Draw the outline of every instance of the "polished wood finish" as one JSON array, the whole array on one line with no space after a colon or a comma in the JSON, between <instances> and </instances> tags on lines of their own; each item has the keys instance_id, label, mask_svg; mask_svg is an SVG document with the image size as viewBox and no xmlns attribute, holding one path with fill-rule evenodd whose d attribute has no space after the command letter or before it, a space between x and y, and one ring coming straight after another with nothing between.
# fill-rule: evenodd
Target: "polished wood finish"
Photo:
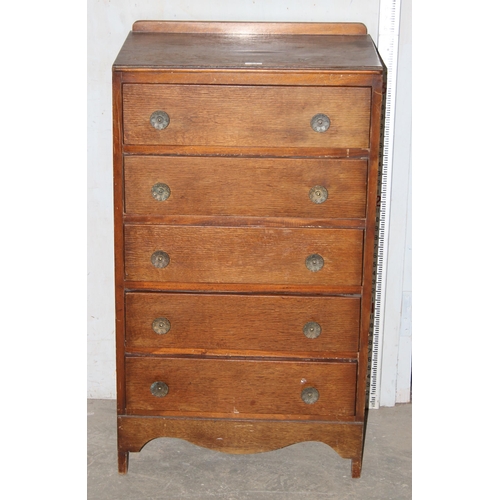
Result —
<instances>
[{"instance_id":1,"label":"polished wood finish","mask_svg":"<svg viewBox=\"0 0 500 500\"><path fill-rule=\"evenodd\" d=\"M363 160L341 160L281 158L250 158L131 156L125 158L125 213L130 214L153 215L181 215L238 216L328 218L364 218L366 214L367 162ZM152 187L159 182L167 184L172 192L166 201L157 201L151 194ZM321 204L312 202L309 195L311 189L319 185L328 190L328 198Z\"/></svg>"},{"instance_id":2,"label":"polished wood finish","mask_svg":"<svg viewBox=\"0 0 500 500\"><path fill-rule=\"evenodd\" d=\"M364 88L326 87L224 86L213 85L209 86L155 85L125 84L123 88L124 144L148 144L239 147L313 147L366 148L369 143L370 109L370 89ZM157 109L166 112L170 118L170 124L164 130L157 130L150 124L150 117ZM312 118L319 113L327 115L331 122L330 128L324 133L315 132L310 125Z\"/></svg>"},{"instance_id":3,"label":"polished wood finish","mask_svg":"<svg viewBox=\"0 0 500 500\"><path fill-rule=\"evenodd\" d=\"M364 432L368 346L384 69L364 25L357 23L231 23L137 21L113 65L113 120L118 442L118 471L127 473L129 451L138 451L153 438L176 437L216 450L233 453L264 452L308 440L323 441L351 462L351 477L360 477ZM150 115L158 109L169 113L170 125L161 132L150 126ZM313 132L310 119L319 112L329 116L332 126L324 133ZM151 265L151 254L159 249L169 253L170 264L161 270ZM171 197L158 203L150 191L155 183L168 184ZM315 273L306 268L305 259L316 252L324 258L324 267ZM327 201L315 205L308 196L313 185L328 189ZM320 323L320 336L308 339L302 331L306 322ZM156 318L169 318L170 331L160 334L151 328ZM307 404L301 397L304 387L316 387L320 399ZM161 380L170 388L164 397L153 396L150 385Z\"/></svg>"},{"instance_id":4,"label":"polished wood finish","mask_svg":"<svg viewBox=\"0 0 500 500\"><path fill-rule=\"evenodd\" d=\"M211 34L168 34L168 44L165 43L165 33L150 33L146 36L141 33L130 33L115 63L116 67L128 71L132 69L143 70L166 68L178 71L194 68L219 71L221 68L230 70L247 69L266 70L271 68L275 70L290 69L297 71L325 70L330 72L335 70L364 71L377 68L379 61L376 54L372 50L372 41L368 35L351 36L331 35L314 36L304 35L267 35L243 36L236 34L222 36ZM356 64L351 63L356 59Z\"/></svg>"},{"instance_id":5,"label":"polished wood finish","mask_svg":"<svg viewBox=\"0 0 500 500\"><path fill-rule=\"evenodd\" d=\"M248 356L293 355L311 357L330 357L349 352L351 357L356 357L359 339L360 298L352 297L338 297L253 295L249 296L218 294L132 293L126 293L126 353L165 354L174 353L197 354L217 353L237 355L243 352ZM151 325L156 318L166 318L170 323L170 330L165 334L156 334ZM317 322L321 327L321 332L317 338L307 338L303 331L304 325L310 322Z\"/></svg>"}]
</instances>

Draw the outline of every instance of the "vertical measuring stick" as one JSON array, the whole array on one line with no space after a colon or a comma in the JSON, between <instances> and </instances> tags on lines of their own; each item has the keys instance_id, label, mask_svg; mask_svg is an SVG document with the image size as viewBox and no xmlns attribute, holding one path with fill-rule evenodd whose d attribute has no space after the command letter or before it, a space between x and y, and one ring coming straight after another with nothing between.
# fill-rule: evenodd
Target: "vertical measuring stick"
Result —
<instances>
[{"instance_id":1,"label":"vertical measuring stick","mask_svg":"<svg viewBox=\"0 0 500 500\"><path fill-rule=\"evenodd\" d=\"M375 269L373 280L372 331L370 346L371 368L369 372L369 409L379 408L380 402L380 372L382 357L381 351L384 319L385 293L387 264L387 252L393 153L394 125L394 114L399 36L400 10L401 0L380 0L378 41L377 46L379 53L387 68L387 72L383 134L383 139L379 172L378 214L377 218L378 226L378 234L376 235L377 249L375 253Z\"/></svg>"}]
</instances>

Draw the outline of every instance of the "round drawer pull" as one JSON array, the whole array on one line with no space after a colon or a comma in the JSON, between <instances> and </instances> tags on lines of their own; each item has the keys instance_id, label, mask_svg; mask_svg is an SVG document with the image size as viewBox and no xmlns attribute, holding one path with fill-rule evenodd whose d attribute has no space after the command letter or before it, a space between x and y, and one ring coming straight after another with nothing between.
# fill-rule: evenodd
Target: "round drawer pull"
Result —
<instances>
[{"instance_id":1,"label":"round drawer pull","mask_svg":"<svg viewBox=\"0 0 500 500\"><path fill-rule=\"evenodd\" d=\"M323 268L324 264L324 260L321 255L317 254L310 254L306 259L305 264L307 268L308 269L313 272L317 272Z\"/></svg>"},{"instance_id":2,"label":"round drawer pull","mask_svg":"<svg viewBox=\"0 0 500 500\"><path fill-rule=\"evenodd\" d=\"M158 201L164 201L168 199L171 193L171 191L168 185L163 183L157 183L152 186L151 193L153 198Z\"/></svg>"},{"instance_id":3,"label":"round drawer pull","mask_svg":"<svg viewBox=\"0 0 500 500\"><path fill-rule=\"evenodd\" d=\"M329 129L330 125L330 120L328 116L324 114L316 114L311 120L310 124L312 128L315 132L321 133L325 132Z\"/></svg>"},{"instance_id":4,"label":"round drawer pull","mask_svg":"<svg viewBox=\"0 0 500 500\"><path fill-rule=\"evenodd\" d=\"M151 263L157 268L165 268L170 263L170 259L169 255L165 252L161 251L155 251L151 256Z\"/></svg>"},{"instance_id":5,"label":"round drawer pull","mask_svg":"<svg viewBox=\"0 0 500 500\"><path fill-rule=\"evenodd\" d=\"M150 117L150 123L154 128L158 130L162 130L169 126L170 120L169 116L166 112L158 110L154 112L153 112Z\"/></svg>"},{"instance_id":6,"label":"round drawer pull","mask_svg":"<svg viewBox=\"0 0 500 500\"><path fill-rule=\"evenodd\" d=\"M301 397L305 404L312 404L318 401L319 397L319 392L316 388L312 387L307 387L302 390Z\"/></svg>"},{"instance_id":7,"label":"round drawer pull","mask_svg":"<svg viewBox=\"0 0 500 500\"><path fill-rule=\"evenodd\" d=\"M303 330L304 335L308 338L313 339L318 338L321 333L322 330L320 325L316 322L309 322L304 325Z\"/></svg>"},{"instance_id":8,"label":"round drawer pull","mask_svg":"<svg viewBox=\"0 0 500 500\"><path fill-rule=\"evenodd\" d=\"M156 397L164 397L168 394L169 390L169 388L167 384L163 382L159 381L156 381L151 385L150 390L152 395Z\"/></svg>"},{"instance_id":9,"label":"round drawer pull","mask_svg":"<svg viewBox=\"0 0 500 500\"><path fill-rule=\"evenodd\" d=\"M171 325L168 319L163 317L159 317L154 320L152 324L152 328L154 332L160 335L164 335L170 331Z\"/></svg>"},{"instance_id":10,"label":"round drawer pull","mask_svg":"<svg viewBox=\"0 0 500 500\"><path fill-rule=\"evenodd\" d=\"M312 202L318 204L324 203L328 198L328 190L324 187L319 185L315 185L317 186L312 187L309 192L309 197Z\"/></svg>"}]
</instances>

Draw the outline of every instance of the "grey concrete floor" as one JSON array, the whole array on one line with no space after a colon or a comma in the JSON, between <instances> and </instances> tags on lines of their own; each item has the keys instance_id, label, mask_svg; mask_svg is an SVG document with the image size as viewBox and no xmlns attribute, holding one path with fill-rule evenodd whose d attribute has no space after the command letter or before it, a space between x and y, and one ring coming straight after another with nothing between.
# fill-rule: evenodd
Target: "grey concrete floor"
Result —
<instances>
[{"instance_id":1,"label":"grey concrete floor","mask_svg":"<svg viewBox=\"0 0 500 500\"><path fill-rule=\"evenodd\" d=\"M88 400L88 500L154 500L167 499L270 500L359 499L398 500L411 499L411 404L369 411L361 479L352 479L350 473L350 460L344 460L325 444L316 442L299 443L276 451L250 455L230 455L198 447L182 440L162 438L151 441L138 453L130 453L128 475L119 475L117 471L116 444L116 404L114 400Z\"/></svg>"}]
</instances>

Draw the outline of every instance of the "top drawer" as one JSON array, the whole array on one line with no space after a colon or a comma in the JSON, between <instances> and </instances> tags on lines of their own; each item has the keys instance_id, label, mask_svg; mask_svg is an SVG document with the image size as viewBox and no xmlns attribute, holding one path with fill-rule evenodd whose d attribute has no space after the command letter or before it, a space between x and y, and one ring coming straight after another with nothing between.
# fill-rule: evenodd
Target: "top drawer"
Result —
<instances>
[{"instance_id":1,"label":"top drawer","mask_svg":"<svg viewBox=\"0 0 500 500\"><path fill-rule=\"evenodd\" d=\"M369 142L371 89L362 87L228 86L209 85L123 84L123 127L125 144L144 145L249 147L295 147L368 148ZM319 131L313 129L313 118L323 114L316 126ZM162 112L160 117L152 114L158 111Z\"/></svg>"}]
</instances>

